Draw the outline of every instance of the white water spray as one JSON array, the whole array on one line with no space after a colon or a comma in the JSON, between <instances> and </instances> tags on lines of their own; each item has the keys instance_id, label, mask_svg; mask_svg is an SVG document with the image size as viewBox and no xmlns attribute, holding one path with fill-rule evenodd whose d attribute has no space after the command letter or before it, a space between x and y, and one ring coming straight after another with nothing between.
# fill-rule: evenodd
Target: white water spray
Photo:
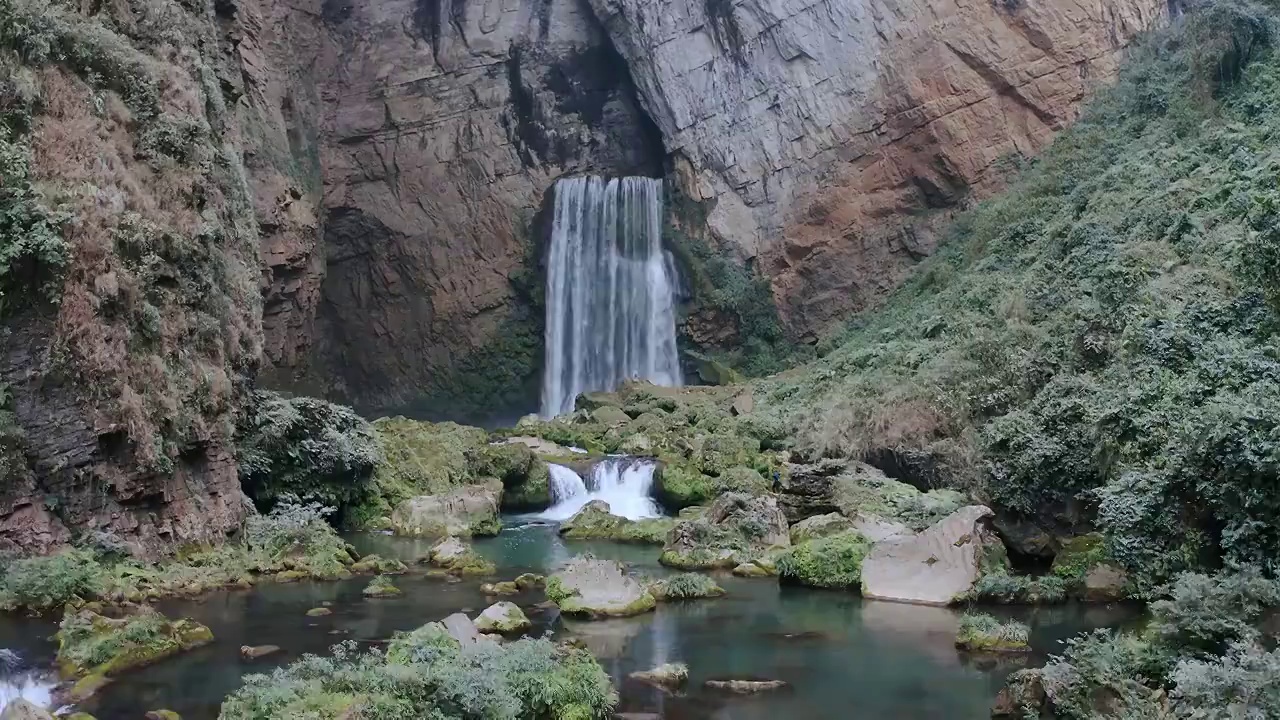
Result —
<instances>
[{"instance_id":1,"label":"white water spray","mask_svg":"<svg viewBox=\"0 0 1280 720\"><path fill-rule=\"evenodd\" d=\"M575 398L581 391L612 390L627 379L641 379L668 386L682 384L675 335L675 264L661 244L662 181L638 176L607 180L597 177L578 177L557 181L546 290L546 356L541 413L548 418L573 410Z\"/></svg>"},{"instance_id":2,"label":"white water spray","mask_svg":"<svg viewBox=\"0 0 1280 720\"><path fill-rule=\"evenodd\" d=\"M607 457L594 465L586 482L570 468L551 464L551 486L552 506L538 516L541 520L566 521L592 500L602 500L609 504L611 513L634 520L661 516L661 509L650 495L656 465L653 461L624 457Z\"/></svg>"}]
</instances>

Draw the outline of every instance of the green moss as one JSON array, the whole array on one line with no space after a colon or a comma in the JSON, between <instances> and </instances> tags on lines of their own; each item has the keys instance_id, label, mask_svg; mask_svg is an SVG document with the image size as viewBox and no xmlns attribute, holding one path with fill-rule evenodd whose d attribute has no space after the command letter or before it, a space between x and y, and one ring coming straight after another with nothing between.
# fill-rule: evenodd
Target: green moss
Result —
<instances>
[{"instance_id":1,"label":"green moss","mask_svg":"<svg viewBox=\"0 0 1280 720\"><path fill-rule=\"evenodd\" d=\"M365 597L378 598L395 597L401 595L401 590L394 585L390 578L384 575L378 575L371 580L363 590L362 593Z\"/></svg>"},{"instance_id":2,"label":"green moss","mask_svg":"<svg viewBox=\"0 0 1280 720\"><path fill-rule=\"evenodd\" d=\"M564 538L572 540L583 540L600 539L628 543L662 545L665 541L676 520L669 518L652 518L635 521L612 514L592 503L585 507L561 526L560 533Z\"/></svg>"},{"instance_id":3,"label":"green moss","mask_svg":"<svg viewBox=\"0 0 1280 720\"><path fill-rule=\"evenodd\" d=\"M350 566L350 571L354 573L373 573L381 575L394 575L407 573L408 568L404 563L394 558L384 558L375 554L369 554Z\"/></svg>"},{"instance_id":4,"label":"green moss","mask_svg":"<svg viewBox=\"0 0 1280 720\"><path fill-rule=\"evenodd\" d=\"M142 606L122 618L107 617L87 609L81 610L68 609L60 625L56 638L58 643L57 662L61 675L67 679L77 679L89 676L116 676L124 672L151 664L167 657L212 642L213 636L207 627L187 619L171 621L148 607Z\"/></svg>"},{"instance_id":5,"label":"green moss","mask_svg":"<svg viewBox=\"0 0 1280 720\"><path fill-rule=\"evenodd\" d=\"M778 574L782 580L818 588L849 589L860 587L862 562L871 549L871 543L858 533L851 531L845 533L809 541L784 552L777 560Z\"/></svg>"},{"instance_id":6,"label":"green moss","mask_svg":"<svg viewBox=\"0 0 1280 720\"><path fill-rule=\"evenodd\" d=\"M717 490L715 479L704 475L694 468L683 464L666 463L660 468L656 482L656 494L662 504L669 509L679 509L696 505L704 504L715 497Z\"/></svg>"},{"instance_id":7,"label":"green moss","mask_svg":"<svg viewBox=\"0 0 1280 720\"><path fill-rule=\"evenodd\" d=\"M529 510L546 508L551 504L550 485L550 471L547 462L538 458L531 467L528 476L520 484L506 489L503 496L502 505L504 509L515 510Z\"/></svg>"},{"instance_id":8,"label":"green moss","mask_svg":"<svg viewBox=\"0 0 1280 720\"><path fill-rule=\"evenodd\" d=\"M1055 555L1051 571L1056 576L1072 583L1081 582L1089 569L1098 564L1111 561L1106 549L1106 539L1098 532L1072 538L1063 544L1059 552Z\"/></svg>"},{"instance_id":9,"label":"green moss","mask_svg":"<svg viewBox=\"0 0 1280 720\"><path fill-rule=\"evenodd\" d=\"M996 652L1029 652L1029 628L1024 624L1011 620L1002 623L991 615L967 613L961 617L960 625L955 644L959 648L971 651Z\"/></svg>"}]
</instances>

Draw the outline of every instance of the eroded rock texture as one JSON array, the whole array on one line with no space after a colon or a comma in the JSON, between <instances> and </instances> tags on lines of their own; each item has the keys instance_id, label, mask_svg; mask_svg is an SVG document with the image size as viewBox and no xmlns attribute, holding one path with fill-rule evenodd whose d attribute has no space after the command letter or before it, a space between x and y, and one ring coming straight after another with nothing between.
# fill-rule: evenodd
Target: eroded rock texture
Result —
<instances>
[{"instance_id":1,"label":"eroded rock texture","mask_svg":"<svg viewBox=\"0 0 1280 720\"><path fill-rule=\"evenodd\" d=\"M539 208L556 177L581 172L670 174L707 215L708 229L723 251L753 262L769 279L785 324L795 339L811 338L896 285L936 244L935 231L954 209L1001 186L1005 158L1033 155L1074 116L1089 87L1113 77L1123 45L1166 12L1160 0L1102 0L1096 3L965 0L393 0L374 3L316 0L291 5L257 0L264 18L241 46L247 74L277 62L289 67L264 87L273 127L287 127L287 157L313 159L324 190L317 208L305 182L252 172L264 238L266 351L285 382L369 408L471 418L532 409L541 355ZM687 329L698 345L732 342L732 319L701 315Z\"/></svg>"},{"instance_id":2,"label":"eroded rock texture","mask_svg":"<svg viewBox=\"0 0 1280 720\"><path fill-rule=\"evenodd\" d=\"M1095 3L1011 0L589 0L624 58L692 197L712 203L708 221L714 234L737 245L746 257L759 256L787 324L796 336L812 335L896 285L913 263L934 250L935 210L954 208L968 197L988 195L1001 184L1000 159L1035 154L1074 116L1089 86L1114 76L1121 47L1166 11L1160 0L1105 0Z\"/></svg>"}]
</instances>

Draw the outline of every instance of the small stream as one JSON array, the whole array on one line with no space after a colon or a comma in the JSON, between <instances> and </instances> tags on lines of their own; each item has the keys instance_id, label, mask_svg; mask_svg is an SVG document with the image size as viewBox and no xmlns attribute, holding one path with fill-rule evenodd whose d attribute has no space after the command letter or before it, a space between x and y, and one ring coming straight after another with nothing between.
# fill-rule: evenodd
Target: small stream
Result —
<instances>
[{"instance_id":1,"label":"small stream","mask_svg":"<svg viewBox=\"0 0 1280 720\"><path fill-rule=\"evenodd\" d=\"M536 626L534 634L581 638L615 680L622 697L620 712L657 712L668 718L723 718L728 720L825 719L832 715L883 720L978 719L989 717L990 703L1009 671L1043 661L1043 653L1057 650L1059 641L1089 628L1122 624L1136 616L1134 608L1072 605L1050 608L994 609L995 614L1015 615L1032 625L1035 656L992 665L962 655L952 646L958 611L864 600L852 594L781 587L771 580L745 580L726 575L716 578L729 593L722 599L661 605L655 613L627 620L580 623L561 619L555 611L532 607L545 599L539 591L508 598L525 608ZM200 599L158 603L165 614L191 617L211 627L215 643L119 679L82 707L102 720L136 720L149 710L169 707L187 720L214 720L223 697L237 689L244 674L268 671L305 653L323 653L335 642L349 639L372 644L462 609L473 615L488 606L476 580L449 582L410 575L395 578L404 595L393 599L365 600L361 594L367 576L341 582L264 583L253 590L217 592ZM525 571L548 572L579 551L624 561L653 576L667 573L656 564L657 548L593 542L564 543L550 525L507 519L510 526L496 538L477 541L474 546L497 563L503 580ZM0 645L19 653L25 665L7 672L0 696L23 694L38 701L47 686L36 669L52 666L53 621L6 617L0 620ZM702 680L720 676L754 676L787 680L793 687L785 693L749 698L726 698L701 691ZM690 690L681 698L625 679L628 673L675 661L690 665ZM351 537L358 550L413 561L432 542L377 535ZM239 659L240 645L278 644L285 651L250 664ZM305 611L329 603L333 615L310 618Z\"/></svg>"}]
</instances>

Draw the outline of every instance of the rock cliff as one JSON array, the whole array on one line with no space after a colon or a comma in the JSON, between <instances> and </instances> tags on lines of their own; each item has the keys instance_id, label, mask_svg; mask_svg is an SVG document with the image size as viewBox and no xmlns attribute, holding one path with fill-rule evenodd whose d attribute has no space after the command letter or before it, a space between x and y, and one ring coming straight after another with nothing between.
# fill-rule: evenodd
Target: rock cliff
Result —
<instances>
[{"instance_id":1,"label":"rock cliff","mask_svg":"<svg viewBox=\"0 0 1280 720\"><path fill-rule=\"evenodd\" d=\"M769 279L785 323L795 337L811 337L897 284L913 263L933 251L938 213L999 188L1001 160L1035 155L1071 119L1090 85L1114 76L1119 52L1132 37L1164 15L1163 0L1104 0L1095 4L1046 0L744 0L589 0L632 72L647 112L660 129L681 180L693 198L710 204L708 223L714 235L756 258Z\"/></svg>"},{"instance_id":2,"label":"rock cliff","mask_svg":"<svg viewBox=\"0 0 1280 720\"><path fill-rule=\"evenodd\" d=\"M281 381L363 406L471 417L508 406L512 413L531 408L541 351L539 210L554 179L567 173L666 173L700 209L713 244L764 274L791 339L811 339L890 289L936 245L936 229L952 210L999 188L1011 161L1032 155L1072 118L1089 87L1112 77L1123 46L1167 11L1159 0L957 2L953 0L826 0L821 2L702 0L395 0L366 4L330 0L273 7L275 21L259 24L257 43L283 32L290 47L279 62L293 68L273 85L311 113L318 152L313 178L323 178L323 198L316 206L305 189L263 180L256 186L270 276L266 298L266 349ZM733 333L711 326L733 320L704 312L690 332L732 343Z\"/></svg>"}]
</instances>

